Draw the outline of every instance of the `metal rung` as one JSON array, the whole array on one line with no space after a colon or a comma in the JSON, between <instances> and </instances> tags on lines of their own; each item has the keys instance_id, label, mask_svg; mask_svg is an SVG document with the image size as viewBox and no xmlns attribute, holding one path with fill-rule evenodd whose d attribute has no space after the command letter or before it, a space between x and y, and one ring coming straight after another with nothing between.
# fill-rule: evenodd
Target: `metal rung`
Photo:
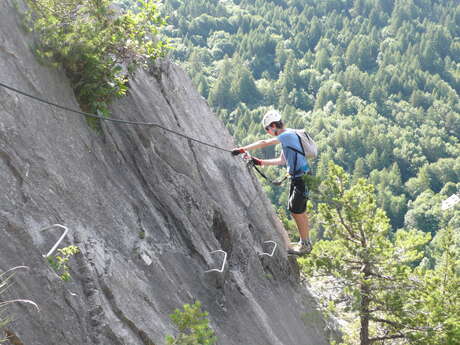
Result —
<instances>
[{"instance_id":1,"label":"metal rung","mask_svg":"<svg viewBox=\"0 0 460 345\"><path fill-rule=\"evenodd\" d=\"M42 256L46 258L48 257L54 253L54 252L67 234L69 230L67 227L60 224L54 224L50 226L39 230L41 232L55 228L59 228L64 229L64 232L55 244L46 255L44 255Z\"/></svg>"},{"instance_id":2,"label":"metal rung","mask_svg":"<svg viewBox=\"0 0 460 345\"><path fill-rule=\"evenodd\" d=\"M264 252L259 254L259 256L266 256L271 257L273 256L275 252L277 247L277 243L274 241L265 241L264 244L269 243L273 243L274 245L272 250L271 253L268 253Z\"/></svg>"},{"instance_id":3,"label":"metal rung","mask_svg":"<svg viewBox=\"0 0 460 345\"><path fill-rule=\"evenodd\" d=\"M220 252L224 254L224 257L221 269L213 269L205 271L205 273L212 272L217 272L222 273L224 269L226 263L227 257L227 253L225 251L221 250L216 250L209 253L211 254L215 253Z\"/></svg>"}]
</instances>

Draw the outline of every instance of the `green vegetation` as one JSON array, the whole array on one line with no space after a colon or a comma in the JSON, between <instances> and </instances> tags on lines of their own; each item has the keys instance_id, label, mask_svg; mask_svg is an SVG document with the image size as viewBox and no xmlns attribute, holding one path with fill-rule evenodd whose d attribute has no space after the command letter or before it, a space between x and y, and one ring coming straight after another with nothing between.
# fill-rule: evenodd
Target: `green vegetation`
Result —
<instances>
[{"instance_id":1,"label":"green vegetation","mask_svg":"<svg viewBox=\"0 0 460 345\"><path fill-rule=\"evenodd\" d=\"M113 98L126 95L128 78L134 71L135 67L148 65L157 58L165 54L167 46L165 42L157 38L159 27L164 24L164 20L159 14L155 0L137 0L133 9L121 13L115 12L111 0L71 0L67 1L45 0L26 0L31 10L27 16L27 25L38 38L37 55L42 61L58 66L62 66L71 82L77 98L83 110L105 116L109 115L108 104Z\"/></svg>"},{"instance_id":2,"label":"green vegetation","mask_svg":"<svg viewBox=\"0 0 460 345\"><path fill-rule=\"evenodd\" d=\"M59 249L58 248L58 253L54 257L52 256L47 257L48 263L63 281L71 281L71 276L69 272L69 268L68 263L71 257L80 252L79 247L72 245Z\"/></svg>"},{"instance_id":3,"label":"green vegetation","mask_svg":"<svg viewBox=\"0 0 460 345\"><path fill-rule=\"evenodd\" d=\"M265 136L260 121L267 108L273 106L281 110L289 128L307 128L319 145L320 157L314 172L319 176L327 176L327 162L331 160L343 167L356 180L362 176L375 185L378 205L384 209L389 217L393 232L400 228L416 227L434 235L446 219L437 205L460 187L460 4L453 0L237 0L228 1L208 0L166 0L161 12L171 17L163 30L176 47L171 56L187 69L197 88L223 120L238 143L247 144ZM266 192L277 207L286 207L287 188L265 185ZM266 167L269 177L276 179L281 173L279 168ZM266 158L275 156L273 147L255 154Z\"/></svg>"},{"instance_id":4,"label":"green vegetation","mask_svg":"<svg viewBox=\"0 0 460 345\"><path fill-rule=\"evenodd\" d=\"M143 239L141 240L145 239L145 234L146 236L145 230L140 230L138 236L139 234L139 239Z\"/></svg>"},{"instance_id":5,"label":"green vegetation","mask_svg":"<svg viewBox=\"0 0 460 345\"><path fill-rule=\"evenodd\" d=\"M353 319L360 319L355 329L347 329L344 344L356 344L365 345L399 339L412 344L460 344L460 274L460 238L450 227L440 231L429 248L431 234L418 230L399 230L391 236L389 220L384 211L377 206L374 188L363 179L350 184L350 177L339 166L330 164L328 168L329 173L320 187L321 194L326 201L319 204L317 219L325 228L324 239L316 243L311 254L307 257L299 260L302 269L308 276L320 276L330 278L323 281L323 287L336 293L330 293L330 300L325 303L329 306L340 303L342 307L336 309L339 317L346 318L346 312L351 313Z\"/></svg>"},{"instance_id":6,"label":"green vegetation","mask_svg":"<svg viewBox=\"0 0 460 345\"><path fill-rule=\"evenodd\" d=\"M208 312L201 312L201 303L197 300L193 305L185 304L182 311L177 308L174 313L170 315L171 319L179 332L176 337L168 336L166 338L166 345L212 345L216 343L217 339L214 334L214 332L209 326L209 322L207 318Z\"/></svg>"}]
</instances>

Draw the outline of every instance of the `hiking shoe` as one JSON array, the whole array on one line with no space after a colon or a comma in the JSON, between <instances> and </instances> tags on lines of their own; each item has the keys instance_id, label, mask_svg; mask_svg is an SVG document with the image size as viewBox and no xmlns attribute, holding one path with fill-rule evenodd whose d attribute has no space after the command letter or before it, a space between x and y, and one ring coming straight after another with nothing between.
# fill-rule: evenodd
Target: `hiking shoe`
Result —
<instances>
[{"instance_id":1,"label":"hiking shoe","mask_svg":"<svg viewBox=\"0 0 460 345\"><path fill-rule=\"evenodd\" d=\"M304 242L300 241L297 243L291 243L290 249L289 247L288 250L288 254L297 255L302 256L310 253L312 249L312 245L309 239Z\"/></svg>"},{"instance_id":2,"label":"hiking shoe","mask_svg":"<svg viewBox=\"0 0 460 345\"><path fill-rule=\"evenodd\" d=\"M304 247L308 255L312 250L312 244L310 240L311 239L307 239L304 243L303 241L303 249Z\"/></svg>"}]
</instances>

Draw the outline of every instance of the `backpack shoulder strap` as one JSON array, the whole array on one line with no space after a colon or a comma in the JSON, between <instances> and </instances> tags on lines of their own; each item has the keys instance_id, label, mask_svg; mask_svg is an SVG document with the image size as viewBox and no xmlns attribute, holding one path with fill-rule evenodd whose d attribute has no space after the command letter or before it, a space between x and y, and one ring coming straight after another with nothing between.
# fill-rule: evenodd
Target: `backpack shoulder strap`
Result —
<instances>
[{"instance_id":1,"label":"backpack shoulder strap","mask_svg":"<svg viewBox=\"0 0 460 345\"><path fill-rule=\"evenodd\" d=\"M296 132L295 133L299 141L299 144L302 151L299 150L291 146L288 146L286 147L296 152L294 163L294 170L297 166L297 154L299 154L303 156L305 156L305 151L303 147L301 139L299 135L296 130ZM296 169L293 173L293 177L299 171L297 170Z\"/></svg>"},{"instance_id":2,"label":"backpack shoulder strap","mask_svg":"<svg viewBox=\"0 0 460 345\"><path fill-rule=\"evenodd\" d=\"M305 151L303 147L301 138L298 132L296 131L295 133L298 139L299 143L299 145L302 151L299 150L291 146L288 146L286 147L292 150L297 153L302 155L305 156Z\"/></svg>"},{"instance_id":3,"label":"backpack shoulder strap","mask_svg":"<svg viewBox=\"0 0 460 345\"><path fill-rule=\"evenodd\" d=\"M298 138L300 147L302 150L301 154L304 155L305 155L305 151L303 146L302 144L302 140L299 134L299 133L296 132L297 138ZM304 130L303 133L306 133Z\"/></svg>"}]
</instances>

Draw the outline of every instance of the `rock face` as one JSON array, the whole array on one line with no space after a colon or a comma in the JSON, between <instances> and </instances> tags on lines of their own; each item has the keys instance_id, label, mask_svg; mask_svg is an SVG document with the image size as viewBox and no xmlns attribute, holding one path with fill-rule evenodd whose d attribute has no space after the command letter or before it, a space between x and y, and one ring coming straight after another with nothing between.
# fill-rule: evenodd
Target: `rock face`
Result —
<instances>
[{"instance_id":1,"label":"rock face","mask_svg":"<svg viewBox=\"0 0 460 345\"><path fill-rule=\"evenodd\" d=\"M165 335L177 332L168 316L177 308L200 299L221 345L319 345L328 343L322 320L309 293L298 285L297 265L286 258L283 230L260 186L239 157L234 158L227 152L200 144L156 127L137 126L103 123L102 134L91 130L83 117L45 105L0 87L0 272L17 265L29 265L30 271L16 273L6 298L30 298L40 305L40 313L25 305L17 305L8 310L15 320L7 326L10 344L31 345L141 345L164 344ZM113 104L112 117L134 121L153 122L213 145L229 150L235 144L223 125L214 115L181 69L164 61L152 72L139 72L131 82L129 95ZM38 64L30 49L31 41L20 28L20 22L11 0L1 0L0 5L0 81L29 93L78 110L78 105L64 72ZM59 238L61 230L56 228L43 232L39 230L54 224L62 224L70 229L60 247L76 244L82 252L70 259L72 282L61 281L43 257ZM279 245L273 257L260 256L266 240L276 241ZM214 250L224 250L228 257L223 273L205 271L222 266L222 253Z\"/></svg>"}]
</instances>

